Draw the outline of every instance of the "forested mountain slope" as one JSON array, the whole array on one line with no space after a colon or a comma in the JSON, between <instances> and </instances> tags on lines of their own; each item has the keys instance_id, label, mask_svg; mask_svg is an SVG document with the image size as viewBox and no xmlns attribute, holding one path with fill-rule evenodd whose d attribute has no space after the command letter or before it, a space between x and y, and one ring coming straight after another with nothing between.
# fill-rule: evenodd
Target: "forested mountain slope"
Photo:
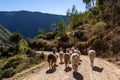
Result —
<instances>
[{"instance_id":1,"label":"forested mountain slope","mask_svg":"<svg viewBox=\"0 0 120 80\"><path fill-rule=\"evenodd\" d=\"M39 28L44 28L47 32L51 30L51 24L54 23L57 25L58 21L61 19L63 19L67 25L67 21L66 16L58 15L44 13L38 12L22 11L14 11L8 12L0 11L0 24L2 25L12 32L16 32L17 31L19 32L24 36L28 38L28 37L32 37L36 36L37 32Z\"/></svg>"}]
</instances>

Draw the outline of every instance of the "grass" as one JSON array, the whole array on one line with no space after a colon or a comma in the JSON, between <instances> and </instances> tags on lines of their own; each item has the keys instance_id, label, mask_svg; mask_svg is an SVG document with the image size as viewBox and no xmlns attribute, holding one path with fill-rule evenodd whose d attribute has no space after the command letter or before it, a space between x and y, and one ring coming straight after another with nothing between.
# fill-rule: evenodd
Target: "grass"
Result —
<instances>
[{"instance_id":1,"label":"grass","mask_svg":"<svg viewBox=\"0 0 120 80\"><path fill-rule=\"evenodd\" d=\"M0 59L0 64L1 64L0 68L1 72L0 78L4 78L2 79L7 78L11 80L15 80L13 79L18 78L16 77L14 78L13 77L16 75L19 77L22 76L24 76L28 73L33 73L34 71L35 70L40 67L41 64L45 63L46 59L46 55L43 54L45 53L43 53L39 54L35 55L37 56L29 57L25 54L20 54L10 57L5 60L4 58L2 59ZM12 78L8 78L11 77L12 77ZM3 61L4 60L6 61Z\"/></svg>"},{"instance_id":2,"label":"grass","mask_svg":"<svg viewBox=\"0 0 120 80\"><path fill-rule=\"evenodd\" d=\"M40 62L38 65L34 65L29 68L24 70L19 73L17 73L12 77L8 79L13 80L17 80L19 77L19 80L20 80L33 73L35 73L33 72L37 69L42 69L40 68L46 64L46 61L44 61Z\"/></svg>"}]
</instances>

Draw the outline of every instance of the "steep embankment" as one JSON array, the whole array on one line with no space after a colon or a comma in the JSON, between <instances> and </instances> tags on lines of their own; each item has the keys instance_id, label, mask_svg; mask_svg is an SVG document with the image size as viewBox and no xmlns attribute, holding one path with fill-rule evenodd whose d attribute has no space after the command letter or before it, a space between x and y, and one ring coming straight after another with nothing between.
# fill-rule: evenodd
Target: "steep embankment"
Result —
<instances>
[{"instance_id":1,"label":"steep embankment","mask_svg":"<svg viewBox=\"0 0 120 80\"><path fill-rule=\"evenodd\" d=\"M65 68L64 64L59 64L59 58L58 60L56 70L47 70L49 69L48 64L45 64L42 68L35 72L23 79L24 80L49 80L47 79L52 80L120 80L120 69L118 68L113 64L101 59L97 58L95 60L95 65L94 63L95 67L93 69L91 68L89 62L89 58L87 56L83 56L82 54L81 59L82 60L81 63L78 68L78 73L76 74L74 74L72 68L71 70L71 65L70 63L70 68L69 68L65 70ZM21 78L17 79L19 80Z\"/></svg>"},{"instance_id":2,"label":"steep embankment","mask_svg":"<svg viewBox=\"0 0 120 80\"><path fill-rule=\"evenodd\" d=\"M7 46L11 44L11 42L9 40L10 35L12 35L12 33L2 26L0 24L0 46L5 46L6 45Z\"/></svg>"}]
</instances>

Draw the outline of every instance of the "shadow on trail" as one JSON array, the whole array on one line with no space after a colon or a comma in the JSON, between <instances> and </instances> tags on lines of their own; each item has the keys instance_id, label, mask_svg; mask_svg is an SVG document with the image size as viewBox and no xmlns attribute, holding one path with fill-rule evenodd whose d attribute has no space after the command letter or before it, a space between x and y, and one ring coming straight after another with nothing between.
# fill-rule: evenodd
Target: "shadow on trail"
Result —
<instances>
[{"instance_id":1,"label":"shadow on trail","mask_svg":"<svg viewBox=\"0 0 120 80\"><path fill-rule=\"evenodd\" d=\"M63 70L66 72L68 72L72 70L72 68L70 67L68 67Z\"/></svg>"},{"instance_id":2,"label":"shadow on trail","mask_svg":"<svg viewBox=\"0 0 120 80\"><path fill-rule=\"evenodd\" d=\"M98 72L102 72L103 70L103 68L100 68L96 66L94 66L93 65L92 70Z\"/></svg>"},{"instance_id":3,"label":"shadow on trail","mask_svg":"<svg viewBox=\"0 0 120 80\"><path fill-rule=\"evenodd\" d=\"M79 61L82 62L81 58Z\"/></svg>"},{"instance_id":4,"label":"shadow on trail","mask_svg":"<svg viewBox=\"0 0 120 80\"><path fill-rule=\"evenodd\" d=\"M59 66L57 65L56 63L53 67L55 68Z\"/></svg>"},{"instance_id":5,"label":"shadow on trail","mask_svg":"<svg viewBox=\"0 0 120 80\"><path fill-rule=\"evenodd\" d=\"M65 63L63 62L58 63L61 65Z\"/></svg>"},{"instance_id":6,"label":"shadow on trail","mask_svg":"<svg viewBox=\"0 0 120 80\"><path fill-rule=\"evenodd\" d=\"M50 69L46 71L46 74L50 74L55 72L57 70L55 69Z\"/></svg>"},{"instance_id":7,"label":"shadow on trail","mask_svg":"<svg viewBox=\"0 0 120 80\"><path fill-rule=\"evenodd\" d=\"M56 67L59 66L55 64L53 67L53 69L50 69L46 71L46 74L50 74L55 72L56 71Z\"/></svg>"},{"instance_id":8,"label":"shadow on trail","mask_svg":"<svg viewBox=\"0 0 120 80\"><path fill-rule=\"evenodd\" d=\"M73 72L73 77L77 80L83 80L83 78L84 80L83 75L81 75L81 74L77 72Z\"/></svg>"}]
</instances>

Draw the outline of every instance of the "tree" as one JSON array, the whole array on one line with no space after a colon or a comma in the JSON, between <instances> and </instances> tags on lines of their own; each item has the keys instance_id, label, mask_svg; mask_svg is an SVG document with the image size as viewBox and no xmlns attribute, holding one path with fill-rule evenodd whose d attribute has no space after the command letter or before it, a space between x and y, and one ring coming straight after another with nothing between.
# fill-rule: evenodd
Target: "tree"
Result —
<instances>
[{"instance_id":1,"label":"tree","mask_svg":"<svg viewBox=\"0 0 120 80\"><path fill-rule=\"evenodd\" d=\"M78 12L75 5L74 4L71 11L71 15L78 14Z\"/></svg>"},{"instance_id":2,"label":"tree","mask_svg":"<svg viewBox=\"0 0 120 80\"><path fill-rule=\"evenodd\" d=\"M19 43L19 52L24 54L28 51L26 50L29 50L29 46L26 40L22 39L21 39Z\"/></svg>"},{"instance_id":3,"label":"tree","mask_svg":"<svg viewBox=\"0 0 120 80\"><path fill-rule=\"evenodd\" d=\"M91 0L91 1L93 5L94 8L94 4L95 0Z\"/></svg>"},{"instance_id":4,"label":"tree","mask_svg":"<svg viewBox=\"0 0 120 80\"><path fill-rule=\"evenodd\" d=\"M74 4L70 12L69 8L67 11L67 16L69 20L70 27L71 29L77 26L78 26L79 23L81 18L80 19L80 14L76 8Z\"/></svg>"},{"instance_id":5,"label":"tree","mask_svg":"<svg viewBox=\"0 0 120 80\"><path fill-rule=\"evenodd\" d=\"M60 36L65 33L66 29L66 26L63 20L61 20L63 19L59 20L58 25L57 33L59 37Z\"/></svg>"},{"instance_id":6,"label":"tree","mask_svg":"<svg viewBox=\"0 0 120 80\"><path fill-rule=\"evenodd\" d=\"M70 9L68 9L66 13L67 17L70 17L71 11L70 13Z\"/></svg>"},{"instance_id":7,"label":"tree","mask_svg":"<svg viewBox=\"0 0 120 80\"><path fill-rule=\"evenodd\" d=\"M87 4L86 5L86 9L90 9L90 8L94 7L94 4L96 0L83 0L83 3Z\"/></svg>"},{"instance_id":8,"label":"tree","mask_svg":"<svg viewBox=\"0 0 120 80\"><path fill-rule=\"evenodd\" d=\"M52 23L51 26L52 32L54 33L57 28L55 23Z\"/></svg>"},{"instance_id":9,"label":"tree","mask_svg":"<svg viewBox=\"0 0 120 80\"><path fill-rule=\"evenodd\" d=\"M10 37L10 41L16 43L17 45L22 38L23 40L23 36L18 32L14 32Z\"/></svg>"},{"instance_id":10,"label":"tree","mask_svg":"<svg viewBox=\"0 0 120 80\"><path fill-rule=\"evenodd\" d=\"M43 40L46 36L46 33L44 29L39 28L37 37L35 38L43 38Z\"/></svg>"},{"instance_id":11,"label":"tree","mask_svg":"<svg viewBox=\"0 0 120 80\"><path fill-rule=\"evenodd\" d=\"M70 22L70 19L71 13L69 8L66 13L68 22Z\"/></svg>"},{"instance_id":12,"label":"tree","mask_svg":"<svg viewBox=\"0 0 120 80\"><path fill-rule=\"evenodd\" d=\"M45 35L45 30L40 28L39 27L38 34L40 35L43 34L41 35Z\"/></svg>"},{"instance_id":13,"label":"tree","mask_svg":"<svg viewBox=\"0 0 120 80\"><path fill-rule=\"evenodd\" d=\"M87 4L86 5L86 9L90 9L91 7L91 0L83 0L83 3Z\"/></svg>"}]
</instances>

